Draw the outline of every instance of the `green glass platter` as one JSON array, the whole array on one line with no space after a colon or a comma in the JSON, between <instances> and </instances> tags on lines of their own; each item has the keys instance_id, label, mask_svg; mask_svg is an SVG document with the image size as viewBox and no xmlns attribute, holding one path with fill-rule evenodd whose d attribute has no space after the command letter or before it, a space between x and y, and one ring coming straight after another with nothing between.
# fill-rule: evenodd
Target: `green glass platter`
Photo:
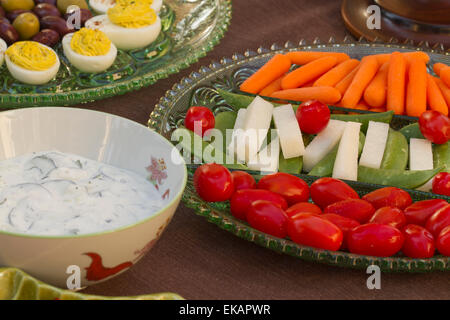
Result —
<instances>
[{"instance_id":1,"label":"green glass platter","mask_svg":"<svg viewBox=\"0 0 450 320\"><path fill-rule=\"evenodd\" d=\"M148 122L149 127L161 134L170 140L171 134L175 129L183 125L184 117L188 108L193 105L202 105L208 107L216 114L225 111L234 111L233 106L229 105L218 93L217 88L231 92L237 92L240 84L276 53L281 53L292 50L313 50L343 52L348 53L351 57L360 58L364 55L397 51L424 50L431 56L431 63L440 62L450 64L450 53L444 51L439 47L430 48L426 44L420 48L411 46L407 43L389 43L367 42L363 40L356 42L349 38L345 38L343 42L337 43L332 39L326 43L321 43L318 39L309 44L302 40L299 44L295 45L289 42L282 46L274 45L269 49L260 48L256 51L247 51L243 54L236 54L229 58L224 58L219 62L213 62L208 66L203 67L178 83L162 97L152 113ZM450 271L450 258L438 254L429 259L413 259L405 257L400 253L393 257L385 258L359 255L341 251L327 251L297 244L287 239L280 239L261 232L252 228L246 223L235 218L230 214L229 204L225 202L215 203L208 203L199 198L196 194L192 179L195 166L190 166L189 180L183 198L185 205L193 209L196 214L204 217L209 221L241 238L278 252L297 257L306 260L337 266L360 269L364 269L373 264L378 265L383 272L415 272ZM431 193L414 190L407 190L415 201L438 198L443 198L449 201L450 197L440 196ZM361 196L383 186L357 182L348 182ZM394 116L391 125L394 129L415 122L416 118L404 116ZM331 107L333 111L367 113L365 111ZM301 174L300 177L310 184L319 178ZM257 172L251 173L257 177Z\"/></svg>"},{"instance_id":2,"label":"green glass platter","mask_svg":"<svg viewBox=\"0 0 450 320\"><path fill-rule=\"evenodd\" d=\"M63 290L46 284L32 277L20 270L15 268L0 268L0 300L183 300L182 297L174 293L158 293L138 296L122 297L112 297L89 295L67 290Z\"/></svg>"},{"instance_id":3,"label":"green glass platter","mask_svg":"<svg viewBox=\"0 0 450 320\"><path fill-rule=\"evenodd\" d=\"M231 18L231 0L198 0L194 1L174 0L164 0L164 4L159 15L162 23L162 30L157 40L145 48L126 52L119 50L115 63L105 72L94 74L80 72L69 63L62 52L62 47L59 43L55 48L61 60L61 66L56 78L44 85L37 86L20 83L11 77L5 65L0 68L0 108L13 108L35 106L70 105L92 101L123 94L153 84L158 80L167 77L196 62L214 47L221 40L229 25Z\"/></svg>"}]
</instances>

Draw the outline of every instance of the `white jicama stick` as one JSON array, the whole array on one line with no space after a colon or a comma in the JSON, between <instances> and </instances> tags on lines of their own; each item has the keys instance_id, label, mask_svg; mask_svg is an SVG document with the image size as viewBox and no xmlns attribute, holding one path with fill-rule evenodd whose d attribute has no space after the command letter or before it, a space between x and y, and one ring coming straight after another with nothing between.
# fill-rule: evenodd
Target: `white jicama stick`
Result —
<instances>
[{"instance_id":1,"label":"white jicama stick","mask_svg":"<svg viewBox=\"0 0 450 320\"><path fill-rule=\"evenodd\" d=\"M280 149L279 136L275 135L269 144L262 148L260 152L253 158L247 163L248 168L252 170L258 170L262 172L278 172L279 158Z\"/></svg>"},{"instance_id":2,"label":"white jicama stick","mask_svg":"<svg viewBox=\"0 0 450 320\"><path fill-rule=\"evenodd\" d=\"M433 160L432 145L431 141L425 139L421 139L411 138L410 141L410 146L409 169L412 170L426 170L433 169Z\"/></svg>"},{"instance_id":3,"label":"white jicama stick","mask_svg":"<svg viewBox=\"0 0 450 320\"><path fill-rule=\"evenodd\" d=\"M284 158L287 159L298 157L303 155L305 150L304 144L301 131L297 120L291 104L284 105L274 108L273 113L273 117L275 125L277 129L281 148Z\"/></svg>"},{"instance_id":4,"label":"white jicama stick","mask_svg":"<svg viewBox=\"0 0 450 320\"><path fill-rule=\"evenodd\" d=\"M244 123L245 139L245 144L246 160L254 158L260 149L267 135L271 122L274 108L272 104L258 96L257 96L247 108L247 112Z\"/></svg>"},{"instance_id":5,"label":"white jicama stick","mask_svg":"<svg viewBox=\"0 0 450 320\"><path fill-rule=\"evenodd\" d=\"M338 120L330 120L326 128L321 131L309 144L306 148L303 158L303 169L307 172L311 171L313 167L329 153L335 146L340 140L346 124L346 122Z\"/></svg>"},{"instance_id":6,"label":"white jicama stick","mask_svg":"<svg viewBox=\"0 0 450 320\"><path fill-rule=\"evenodd\" d=\"M387 141L389 129L389 124L380 122L369 121L369 123L364 146L361 156L359 164L362 166L378 169L382 166L381 165Z\"/></svg>"},{"instance_id":7,"label":"white jicama stick","mask_svg":"<svg viewBox=\"0 0 450 320\"><path fill-rule=\"evenodd\" d=\"M228 151L231 155L236 154L237 159L242 162L245 162L245 145L239 145L241 141L242 144L246 140L242 138L245 120L248 109L242 108L238 111L234 126L230 144L228 146Z\"/></svg>"},{"instance_id":8,"label":"white jicama stick","mask_svg":"<svg viewBox=\"0 0 450 320\"><path fill-rule=\"evenodd\" d=\"M351 122L347 122L339 144L336 159L334 164L332 177L338 179L344 179L348 180L357 181L358 169L358 158L359 136L360 128L362 123Z\"/></svg>"}]
</instances>

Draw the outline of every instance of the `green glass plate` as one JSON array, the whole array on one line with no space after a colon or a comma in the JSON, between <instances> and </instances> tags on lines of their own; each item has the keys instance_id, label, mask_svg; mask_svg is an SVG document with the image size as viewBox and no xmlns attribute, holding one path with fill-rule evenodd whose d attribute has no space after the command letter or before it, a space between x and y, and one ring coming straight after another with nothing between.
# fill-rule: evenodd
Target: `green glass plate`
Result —
<instances>
[{"instance_id":1,"label":"green glass plate","mask_svg":"<svg viewBox=\"0 0 450 320\"><path fill-rule=\"evenodd\" d=\"M160 293L137 296L123 297L112 297L89 295L67 290L63 290L46 284L30 276L21 270L14 268L0 268L0 300L183 300L182 297L174 293Z\"/></svg>"},{"instance_id":2,"label":"green glass plate","mask_svg":"<svg viewBox=\"0 0 450 320\"><path fill-rule=\"evenodd\" d=\"M102 73L92 74L80 72L70 64L64 56L61 45L57 45L55 49L59 54L61 62L61 67L55 79L44 85L39 86L22 84L11 77L5 65L0 68L0 108L11 108L35 106L66 105L78 104L122 94L153 84L158 80L167 77L196 62L215 46L223 36L227 29L231 18L231 0L197 0L193 1L175 0L165 0L160 15L162 26L162 31L157 40L145 48L127 52L119 50L116 60L112 67Z\"/></svg>"},{"instance_id":3,"label":"green glass plate","mask_svg":"<svg viewBox=\"0 0 450 320\"><path fill-rule=\"evenodd\" d=\"M148 122L149 127L161 134L170 140L171 133L183 124L184 117L188 108L193 105L204 105L213 110L214 114L229 110L235 110L218 94L217 89L221 89L233 92L238 92L239 85L260 66L266 62L275 53L281 53L290 50L313 50L345 52L351 56L359 58L368 54L383 53L395 51L418 50L406 44L389 44L357 42L347 38L341 43L334 43L322 44L317 40L312 45L301 41L297 47L288 42L283 46L273 45L270 49L260 48L256 52L246 51L244 55L236 54L231 58L224 58L219 62L213 62L207 67L203 67L178 83L162 97L152 113ZM198 197L193 186L192 177L195 167L191 166L189 180L183 196L183 200L186 206L192 208L199 215L204 217L211 222L239 237L275 251L291 255L306 260L344 267L364 269L370 265L377 264L384 272L413 272L450 271L450 258L439 255L429 259L412 259L404 256L400 253L394 257L384 258L359 255L341 251L336 252L318 249L297 244L287 239L282 239L271 236L254 229L244 222L235 218L230 214L228 202L214 203L208 203ZM421 49L429 53L433 63L438 62L450 63L450 55L445 53L438 48L433 49L426 47ZM356 182L348 182L361 196L383 186ZM415 201L437 198L443 198L449 201L450 197L440 196L430 193L413 190L407 190ZM394 116L391 125L395 130L418 119L405 116ZM297 175L310 184L318 178L306 175ZM331 108L340 111L365 113L366 111L337 108ZM252 172L256 177L258 172Z\"/></svg>"}]
</instances>

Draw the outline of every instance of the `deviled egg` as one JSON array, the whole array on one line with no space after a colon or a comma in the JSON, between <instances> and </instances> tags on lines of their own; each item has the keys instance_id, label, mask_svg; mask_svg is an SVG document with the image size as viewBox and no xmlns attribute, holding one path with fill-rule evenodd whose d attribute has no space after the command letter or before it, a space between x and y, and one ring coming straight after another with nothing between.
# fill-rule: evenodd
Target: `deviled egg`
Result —
<instances>
[{"instance_id":1,"label":"deviled egg","mask_svg":"<svg viewBox=\"0 0 450 320\"><path fill-rule=\"evenodd\" d=\"M0 68L3 65L5 52L7 50L7 46L6 42L2 39L0 37Z\"/></svg>"},{"instance_id":2,"label":"deviled egg","mask_svg":"<svg viewBox=\"0 0 450 320\"><path fill-rule=\"evenodd\" d=\"M103 31L83 28L76 32L67 34L63 39L62 44L64 53L70 63L78 69L84 72L93 73L101 72L107 70L114 62L117 55L117 49Z\"/></svg>"},{"instance_id":3,"label":"deviled egg","mask_svg":"<svg viewBox=\"0 0 450 320\"><path fill-rule=\"evenodd\" d=\"M135 2L127 0L119 0L112 8L108 9L107 14L93 17L86 22L85 26L90 29L98 29L104 32L115 45L118 49L127 50L131 50L145 47L156 40L161 30L161 20L152 8L143 2Z\"/></svg>"},{"instance_id":4,"label":"deviled egg","mask_svg":"<svg viewBox=\"0 0 450 320\"><path fill-rule=\"evenodd\" d=\"M45 84L54 78L59 70L60 62L59 57L53 49L40 43L33 41L20 41L11 45L5 52L5 57L6 65L11 75L17 80L27 84L38 85Z\"/></svg>"},{"instance_id":5,"label":"deviled egg","mask_svg":"<svg viewBox=\"0 0 450 320\"><path fill-rule=\"evenodd\" d=\"M131 1L129 0L89 0L89 4L92 9L98 14L105 14L109 8L111 8L117 3L115 2L126 1ZM159 13L161 9L163 1L161 0L131 0L145 3L149 5L157 13Z\"/></svg>"}]
</instances>

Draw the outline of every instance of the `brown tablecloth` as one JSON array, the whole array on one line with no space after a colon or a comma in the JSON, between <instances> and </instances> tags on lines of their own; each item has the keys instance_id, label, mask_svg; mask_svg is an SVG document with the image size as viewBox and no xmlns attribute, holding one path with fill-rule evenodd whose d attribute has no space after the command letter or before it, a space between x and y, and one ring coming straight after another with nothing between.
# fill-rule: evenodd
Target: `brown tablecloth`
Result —
<instances>
[{"instance_id":1,"label":"brown tablecloth","mask_svg":"<svg viewBox=\"0 0 450 320\"><path fill-rule=\"evenodd\" d=\"M397 299L450 299L450 273L411 274L381 274L381 290L368 290L366 284L368 275L363 270L359 271L306 262L296 258L279 254L238 238L208 222L181 204L172 221L155 247L132 269L113 279L89 288L85 292L103 295L133 295L168 291L175 292L188 299ZM339 40L348 34L340 17L340 0L234 0L233 5L233 16L231 26L220 44L197 64L150 87L121 96L88 104L82 107L113 113L145 124L154 106L162 95L184 76L215 60L243 51L248 48L254 50L261 46L269 47L273 43L283 44L287 40L297 42L303 38L312 41L316 36L325 41L331 36Z\"/></svg>"}]
</instances>

